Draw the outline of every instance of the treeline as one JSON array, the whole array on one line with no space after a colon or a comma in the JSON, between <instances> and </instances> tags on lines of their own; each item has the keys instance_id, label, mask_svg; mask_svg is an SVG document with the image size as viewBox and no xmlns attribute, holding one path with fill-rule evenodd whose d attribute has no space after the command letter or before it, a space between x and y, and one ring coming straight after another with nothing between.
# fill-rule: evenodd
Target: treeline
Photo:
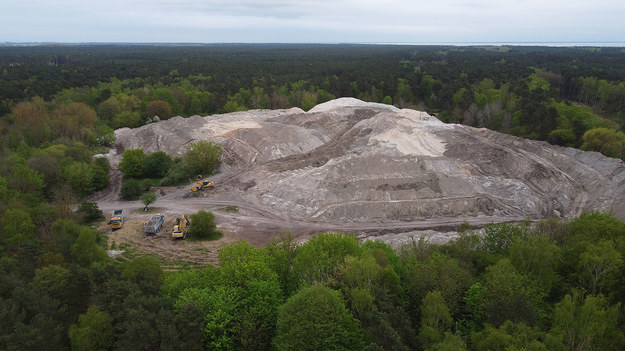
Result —
<instances>
[{"instance_id":1,"label":"treeline","mask_svg":"<svg viewBox=\"0 0 625 351\"><path fill-rule=\"evenodd\" d=\"M396 250L386 244L374 241L360 242L356 237L341 233L320 233L301 245L285 232L264 248L256 248L242 241L220 250L218 267L207 266L200 269L165 272L157 260L148 256L125 259L108 259L100 234L66 219L57 219L44 236L37 234L36 225L20 212L10 209L0 221L3 232L0 263L0 349L14 350L322 350L622 350L625 345L624 331L625 223L603 213L585 213L569 222L550 219L531 224L490 224L479 233L466 227L459 239L443 245L434 245L422 240L409 243Z\"/></svg>"},{"instance_id":2,"label":"treeline","mask_svg":"<svg viewBox=\"0 0 625 351\"><path fill-rule=\"evenodd\" d=\"M623 157L625 114L625 54L621 48L473 47L425 46L329 45L209 45L187 46L51 46L3 48L0 52L0 93L1 99L0 113L6 129L10 129L16 106L38 96L50 102L49 109L80 102L95 111L100 128L136 127L173 116L206 115L250 109L300 107L307 110L319 103L345 96L430 111L444 121L483 127L554 144L598 151L612 157Z\"/></svg>"}]
</instances>

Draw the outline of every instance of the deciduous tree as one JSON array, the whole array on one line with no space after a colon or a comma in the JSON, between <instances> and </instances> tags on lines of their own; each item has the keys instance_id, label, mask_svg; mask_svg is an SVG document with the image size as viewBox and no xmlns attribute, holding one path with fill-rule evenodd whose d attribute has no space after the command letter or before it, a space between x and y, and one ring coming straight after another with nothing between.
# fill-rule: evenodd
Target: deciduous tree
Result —
<instances>
[{"instance_id":1,"label":"deciduous tree","mask_svg":"<svg viewBox=\"0 0 625 351\"><path fill-rule=\"evenodd\" d=\"M279 310L276 334L272 345L278 350L360 350L363 345L363 334L356 320L347 309L340 293L322 285L318 284L303 289L289 299Z\"/></svg>"}]
</instances>

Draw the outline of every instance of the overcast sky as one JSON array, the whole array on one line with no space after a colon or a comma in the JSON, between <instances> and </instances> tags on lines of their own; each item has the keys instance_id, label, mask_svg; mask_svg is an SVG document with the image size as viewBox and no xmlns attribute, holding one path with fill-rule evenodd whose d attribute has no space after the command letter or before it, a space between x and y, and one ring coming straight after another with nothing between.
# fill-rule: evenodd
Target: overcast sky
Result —
<instances>
[{"instance_id":1,"label":"overcast sky","mask_svg":"<svg viewBox=\"0 0 625 351\"><path fill-rule=\"evenodd\" d=\"M253 43L378 43L515 42L625 42L625 1L620 0L345 0L71 0L0 0L0 42L134 42Z\"/></svg>"}]
</instances>

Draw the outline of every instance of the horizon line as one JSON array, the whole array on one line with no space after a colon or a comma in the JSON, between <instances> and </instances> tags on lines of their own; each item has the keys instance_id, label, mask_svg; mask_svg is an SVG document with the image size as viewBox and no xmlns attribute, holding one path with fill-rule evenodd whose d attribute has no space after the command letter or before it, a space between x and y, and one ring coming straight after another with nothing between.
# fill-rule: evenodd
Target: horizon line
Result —
<instances>
[{"instance_id":1,"label":"horizon line","mask_svg":"<svg viewBox=\"0 0 625 351\"><path fill-rule=\"evenodd\" d=\"M135 45L139 46L144 45L164 46L179 45L181 46L186 45L196 46L209 45L386 45L409 46L517 46L575 47L625 47L625 41L451 41L447 42L443 41L427 42L381 42L377 41L373 42L151 42L147 41L143 42L106 41L78 42L47 41L6 41L0 42L0 46L19 46L74 45Z\"/></svg>"}]
</instances>

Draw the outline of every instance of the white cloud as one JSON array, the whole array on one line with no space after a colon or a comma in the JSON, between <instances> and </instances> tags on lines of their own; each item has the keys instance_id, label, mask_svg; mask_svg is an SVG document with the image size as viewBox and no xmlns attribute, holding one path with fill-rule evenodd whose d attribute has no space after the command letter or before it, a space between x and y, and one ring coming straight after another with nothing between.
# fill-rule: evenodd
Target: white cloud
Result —
<instances>
[{"instance_id":1,"label":"white cloud","mask_svg":"<svg viewBox=\"0 0 625 351\"><path fill-rule=\"evenodd\" d=\"M583 40L606 41L625 41L625 24L619 17L625 13L625 2L612 0L599 0L592 2L585 0L525 0L431 0L427 1L395 0L384 1L328 0L233 0L107 0L15 0L3 6L0 16L0 41L50 41L79 42L83 41L172 42L414 42L507 41L566 41Z\"/></svg>"}]
</instances>

